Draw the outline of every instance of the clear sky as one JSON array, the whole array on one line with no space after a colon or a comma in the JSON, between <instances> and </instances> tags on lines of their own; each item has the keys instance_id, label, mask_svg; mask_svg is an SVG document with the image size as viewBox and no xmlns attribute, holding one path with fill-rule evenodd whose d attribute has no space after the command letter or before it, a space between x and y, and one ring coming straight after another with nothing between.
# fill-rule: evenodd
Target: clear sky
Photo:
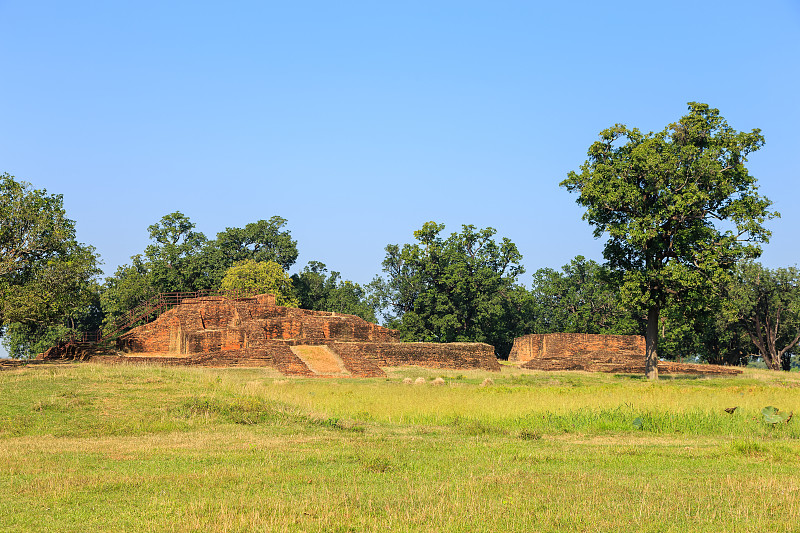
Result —
<instances>
[{"instance_id":1,"label":"clear sky","mask_svg":"<svg viewBox=\"0 0 800 533\"><path fill-rule=\"evenodd\" d=\"M800 4L797 0L632 2L436 1L370 2L30 1L0 1L0 170L63 197L68 216L77 222L79 241L96 246L108 275L148 244L147 226L179 209L211 239L220 231L277 215L284 217L301 253L295 271L311 260L320 260L347 278L364 284L380 272L386 244L412 242L414 231L430 220L446 224L448 234L466 224L493 228L519 246L527 272L520 279L527 287L536 268L562 266L579 253L600 262L603 240L594 240L573 195L557 185L570 170L577 170L599 131L616 123L657 131L685 114L688 100L711 104L738 130L762 129L767 146L751 156L748 167L783 218L768 223L774 235L761 260L770 268L798 263L800 216L794 208L800 195Z\"/></svg>"}]
</instances>

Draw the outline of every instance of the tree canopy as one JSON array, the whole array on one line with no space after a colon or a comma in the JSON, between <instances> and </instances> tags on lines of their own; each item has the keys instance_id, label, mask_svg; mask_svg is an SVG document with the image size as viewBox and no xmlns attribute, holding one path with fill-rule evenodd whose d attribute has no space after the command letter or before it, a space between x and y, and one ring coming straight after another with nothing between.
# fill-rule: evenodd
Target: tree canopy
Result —
<instances>
[{"instance_id":1,"label":"tree canopy","mask_svg":"<svg viewBox=\"0 0 800 533\"><path fill-rule=\"evenodd\" d=\"M748 262L741 265L737 270L731 297L737 309L739 321L769 369L790 371L791 365L790 356L800 341L800 273L796 267L768 269L755 262Z\"/></svg>"},{"instance_id":2,"label":"tree canopy","mask_svg":"<svg viewBox=\"0 0 800 533\"><path fill-rule=\"evenodd\" d=\"M210 240L202 233L195 230L195 224L183 213L177 211L163 216L160 220L147 228L151 241L142 254L132 255L130 264L120 266L114 275L107 278L103 286L102 303L106 323L112 322L119 316L151 296L160 292L194 291L220 288L224 276L235 263L247 260L259 263L273 261L285 270L294 263L298 253L296 244L288 230L284 229L287 220L276 216L248 224L243 228L228 228L223 232L218 233L216 239Z\"/></svg>"},{"instance_id":3,"label":"tree canopy","mask_svg":"<svg viewBox=\"0 0 800 533\"><path fill-rule=\"evenodd\" d=\"M443 235L445 225L427 221L414 235L413 243L387 245L382 276L362 288L315 260L290 278L288 274L299 252L283 218L276 216L219 232L213 240L198 231L189 217L175 210L147 228L151 243L98 286L98 258L93 248L77 242L74 222L66 217L62 198L0 174L0 333L12 354L25 356L73 329L93 330L102 319L106 325L158 292L228 289L275 293L279 304L358 315L372 323L380 313L386 326L397 328L405 341L490 342L501 356L508 352L515 337L529 332L644 333L646 338L646 375L658 379L658 357L700 359L713 363L744 364L756 349L769 368L788 368L800 345L800 301L797 268L769 270L753 262L771 235L764 222L780 215L771 209L771 201L759 194L756 180L745 167L749 156L765 144L759 129L738 133L708 104L689 102L687 114L660 131L646 133L619 123L603 131L589 148L587 160L560 184L575 193L596 238L605 237L604 265L578 256L560 271L546 267L535 272L530 292L516 281L523 272L521 253L508 238L497 239L495 229L463 225L460 232Z\"/></svg>"},{"instance_id":4,"label":"tree canopy","mask_svg":"<svg viewBox=\"0 0 800 533\"><path fill-rule=\"evenodd\" d=\"M236 263L228 269L221 282L220 289L224 291L237 291L249 295L269 293L275 296L277 305L288 307L299 307L299 302L293 291L292 280L280 265L273 261L264 261L258 262L251 259L247 259Z\"/></svg>"},{"instance_id":5,"label":"tree canopy","mask_svg":"<svg viewBox=\"0 0 800 533\"><path fill-rule=\"evenodd\" d=\"M208 276L202 260L203 247L207 242L205 235L194 230L195 225L187 216L177 211L166 215L158 222L148 227L149 237L153 242L145 248L144 256L149 266L149 281L156 292L192 291L209 288Z\"/></svg>"},{"instance_id":6,"label":"tree canopy","mask_svg":"<svg viewBox=\"0 0 800 533\"><path fill-rule=\"evenodd\" d=\"M534 273L531 291L531 305L528 313L531 318L530 330L537 333L566 332L600 334L636 334L638 324L620 298L618 288L606 268L592 260L588 260L582 256L577 256L568 264L563 266L561 272L550 268L539 269Z\"/></svg>"},{"instance_id":7,"label":"tree canopy","mask_svg":"<svg viewBox=\"0 0 800 533\"><path fill-rule=\"evenodd\" d=\"M406 340L441 342L473 341L493 344L502 353L508 352L518 323L511 317L520 304L517 278L524 270L520 263L521 256L516 247L507 237L497 243L494 238L496 231L492 227L480 230L471 225L464 225L461 232L442 239L440 234L446 226L428 221L420 230L414 232L417 243L387 246L383 265L387 278L382 285L384 300L390 309L389 324L397 327Z\"/></svg>"},{"instance_id":8,"label":"tree canopy","mask_svg":"<svg viewBox=\"0 0 800 533\"><path fill-rule=\"evenodd\" d=\"M278 216L274 216L267 220L261 220L248 224L243 228L231 227L222 232L218 233L216 239L208 242L203 252L205 268L212 286L218 284L229 267L237 262L249 259L258 262L273 261L287 271L295 262L298 255L297 242L291 238L290 232L285 229L288 220Z\"/></svg>"},{"instance_id":9,"label":"tree canopy","mask_svg":"<svg viewBox=\"0 0 800 533\"><path fill-rule=\"evenodd\" d=\"M0 176L0 327L5 327L7 333L13 333L5 342L12 355L28 357L33 354L23 346L34 346L35 343L19 344L20 332L43 332L58 326L67 327L74 324L76 317L96 301L97 287L94 279L100 272L95 249L77 242L74 222L66 217L62 195L48 194L46 190L36 189L6 173Z\"/></svg>"},{"instance_id":10,"label":"tree canopy","mask_svg":"<svg viewBox=\"0 0 800 533\"><path fill-rule=\"evenodd\" d=\"M768 210L772 202L757 193L756 180L744 166L749 154L759 149L765 142L759 130L735 132L716 110L705 104L688 103L690 113L660 132L644 134L637 129L618 124L600 133L600 139L589 147L588 159L577 172L570 172L561 185L578 194L577 203L586 208L584 219L595 227L594 236L608 235L604 255L611 269L619 273L622 279L621 290L630 301L642 307L647 313L646 344L646 374L657 380L657 347L659 314L670 299L678 299L693 291L712 290L723 282L737 261L759 256L761 243L767 242L770 234L762 223L778 214Z\"/></svg>"}]
</instances>

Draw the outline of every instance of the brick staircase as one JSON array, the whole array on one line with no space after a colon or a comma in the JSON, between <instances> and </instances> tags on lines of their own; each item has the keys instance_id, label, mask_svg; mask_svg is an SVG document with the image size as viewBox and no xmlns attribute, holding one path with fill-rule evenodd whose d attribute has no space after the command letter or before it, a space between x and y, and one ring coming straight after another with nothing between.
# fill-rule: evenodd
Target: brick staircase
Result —
<instances>
[{"instance_id":1,"label":"brick staircase","mask_svg":"<svg viewBox=\"0 0 800 533\"><path fill-rule=\"evenodd\" d=\"M354 377L386 377L386 373L374 362L363 356L355 355L352 351L347 349L339 343L331 343L327 347L339 356L345 367Z\"/></svg>"},{"instance_id":2,"label":"brick staircase","mask_svg":"<svg viewBox=\"0 0 800 533\"><path fill-rule=\"evenodd\" d=\"M350 373L339 356L327 346L323 344L321 345L295 345L290 347L291 351L316 375L323 376L349 376Z\"/></svg>"}]
</instances>

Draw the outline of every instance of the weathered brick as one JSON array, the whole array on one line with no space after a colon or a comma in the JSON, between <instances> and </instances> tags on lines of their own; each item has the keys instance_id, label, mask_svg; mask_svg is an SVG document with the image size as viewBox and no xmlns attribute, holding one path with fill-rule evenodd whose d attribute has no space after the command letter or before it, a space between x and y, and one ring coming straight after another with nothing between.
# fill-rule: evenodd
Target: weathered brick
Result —
<instances>
[{"instance_id":1,"label":"weathered brick","mask_svg":"<svg viewBox=\"0 0 800 533\"><path fill-rule=\"evenodd\" d=\"M170 364L199 364L211 366L246 365L272 366L288 374L312 375L305 364L291 352L290 345L326 345L340 357L348 372L355 376L383 376L382 366L415 365L436 368L459 369L478 368L500 371L492 346L480 343L401 343L397 331L369 323L357 316L276 306L270 295L261 295L254 298L236 300L213 296L185 300L178 306L164 313L154 321L129 331L118 339L117 348L130 356L122 359ZM115 358L105 357L104 361L113 362Z\"/></svg>"},{"instance_id":2,"label":"weathered brick","mask_svg":"<svg viewBox=\"0 0 800 533\"><path fill-rule=\"evenodd\" d=\"M599 372L626 373L645 373L645 339L641 336L605 335L570 333L552 333L550 334L531 334L515 339L508 361L520 363L523 368L541 370L579 370ZM731 367L659 361L658 365L659 373L702 374L739 374L742 370Z\"/></svg>"}]
</instances>

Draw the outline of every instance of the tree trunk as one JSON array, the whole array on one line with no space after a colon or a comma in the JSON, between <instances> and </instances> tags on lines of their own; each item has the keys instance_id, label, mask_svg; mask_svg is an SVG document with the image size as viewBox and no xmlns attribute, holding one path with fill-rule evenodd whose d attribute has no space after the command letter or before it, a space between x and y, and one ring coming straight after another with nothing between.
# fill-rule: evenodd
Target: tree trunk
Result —
<instances>
[{"instance_id":1,"label":"tree trunk","mask_svg":"<svg viewBox=\"0 0 800 533\"><path fill-rule=\"evenodd\" d=\"M781 363L780 358L775 350L774 343L770 340L763 355L764 361L768 368L776 371L781 369Z\"/></svg>"},{"instance_id":2,"label":"tree trunk","mask_svg":"<svg viewBox=\"0 0 800 533\"><path fill-rule=\"evenodd\" d=\"M648 314L646 332L646 336L645 373L647 378L651 380L658 380L658 357L657 353L658 331L658 323L660 311L660 306L651 306L648 310Z\"/></svg>"},{"instance_id":3,"label":"tree trunk","mask_svg":"<svg viewBox=\"0 0 800 533\"><path fill-rule=\"evenodd\" d=\"M778 371L778 370L791 371L791 355L787 353L800 341L800 333L780 350L777 348L778 336L778 325L780 317L780 313L778 313L774 326L770 317L764 312L766 317L762 324L760 312L746 322L747 331L751 340L758 350L767 368Z\"/></svg>"}]
</instances>

